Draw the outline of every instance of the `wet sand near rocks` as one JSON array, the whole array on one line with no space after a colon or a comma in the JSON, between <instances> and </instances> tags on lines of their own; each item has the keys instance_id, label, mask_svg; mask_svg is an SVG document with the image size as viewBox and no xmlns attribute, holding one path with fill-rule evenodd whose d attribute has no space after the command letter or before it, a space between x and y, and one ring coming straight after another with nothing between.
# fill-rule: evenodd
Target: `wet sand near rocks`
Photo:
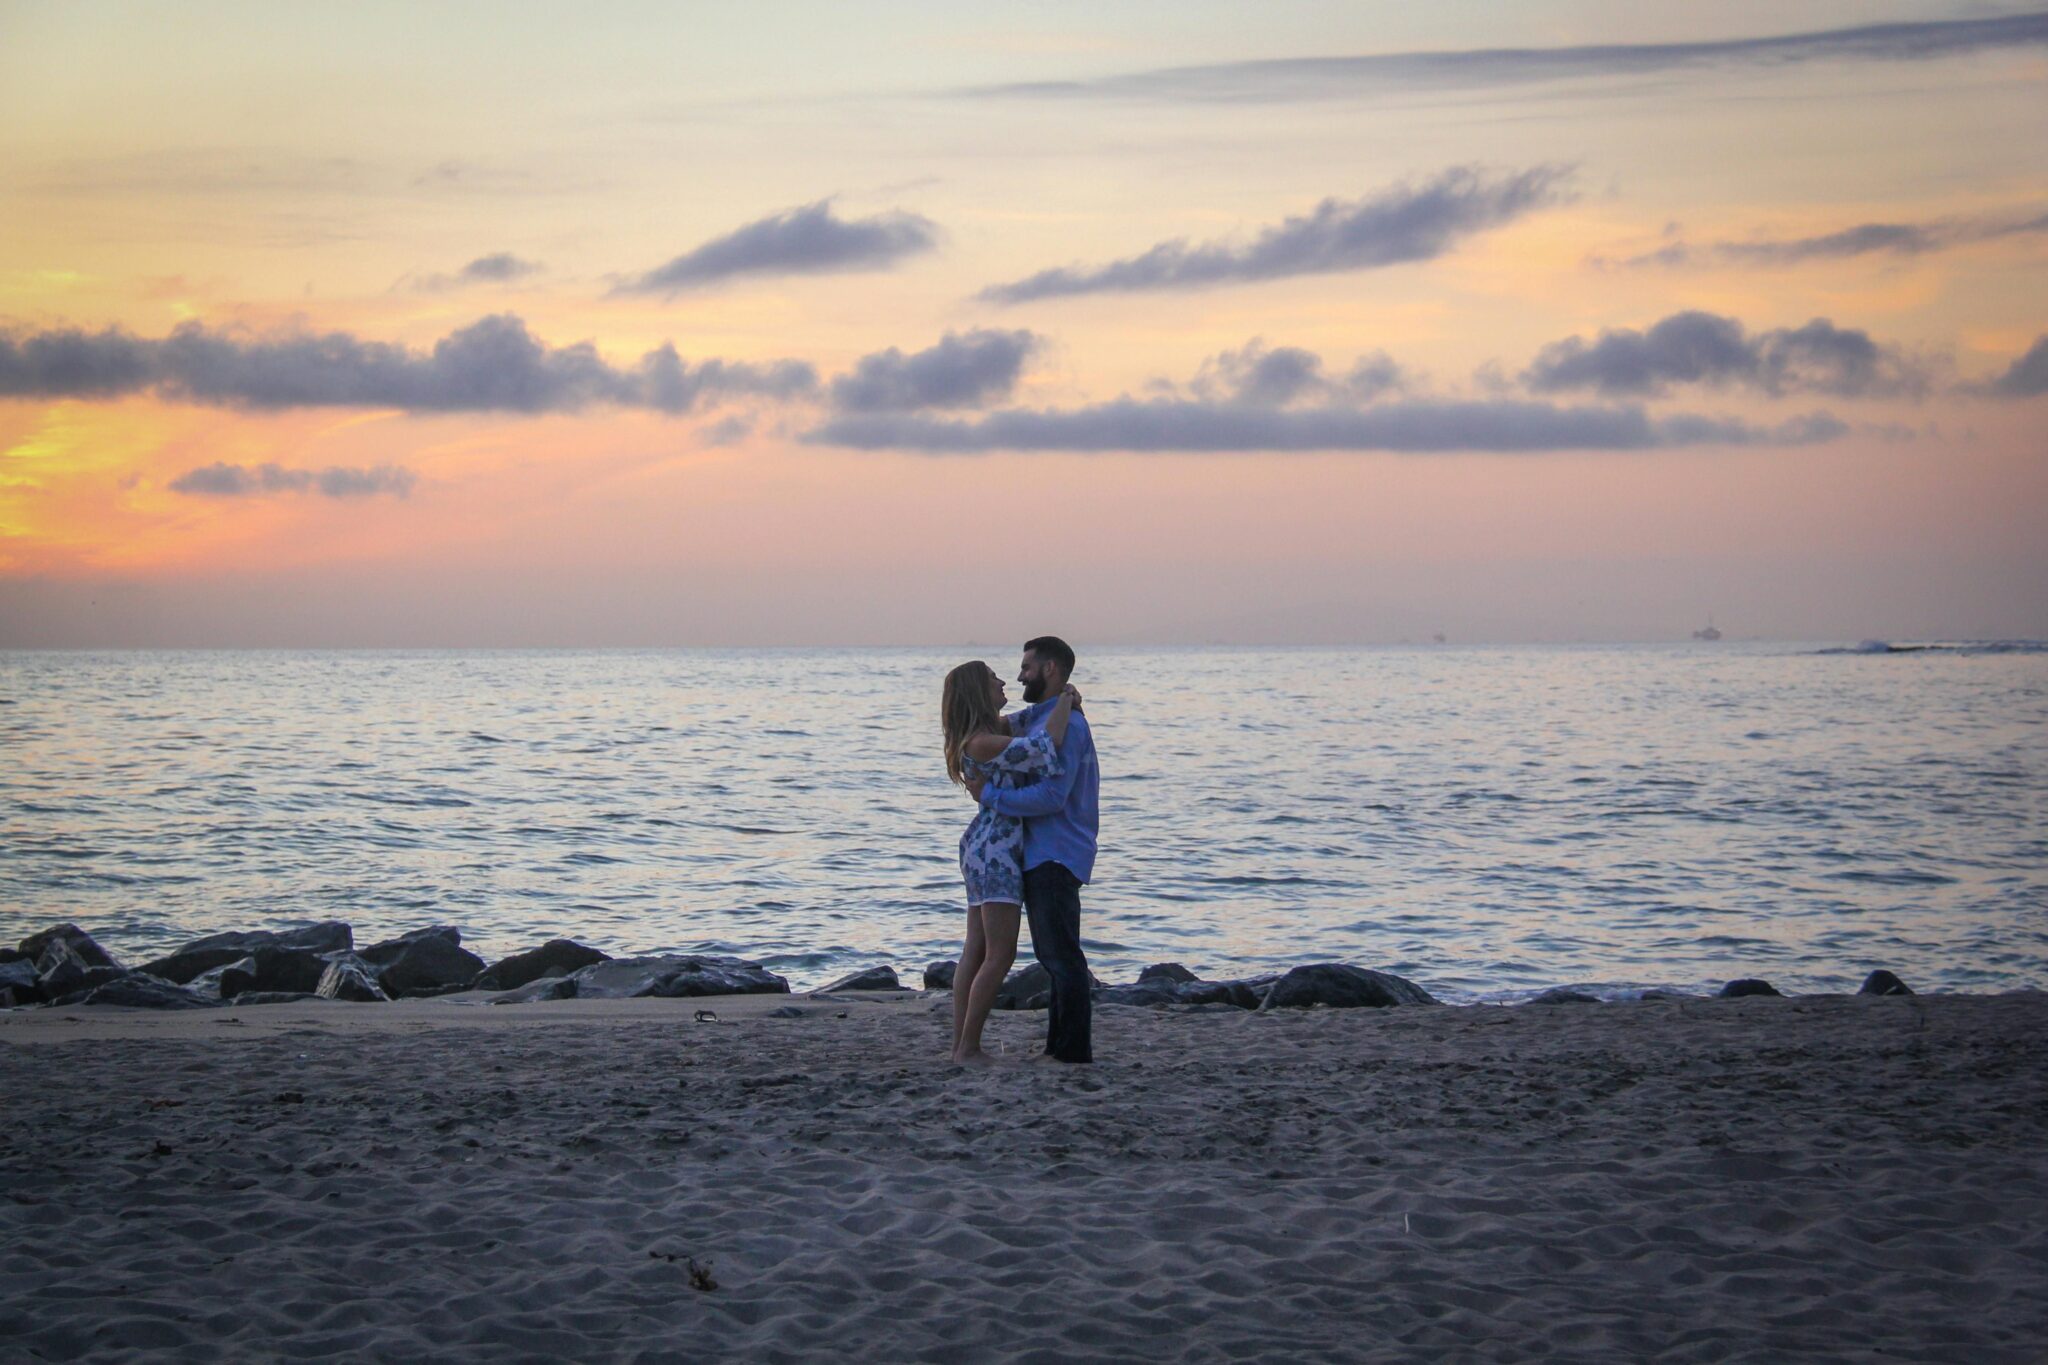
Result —
<instances>
[{"instance_id":1,"label":"wet sand near rocks","mask_svg":"<svg viewBox=\"0 0 2048 1365\"><path fill-rule=\"evenodd\" d=\"M0 1013L0 1354L12 1359L965 1360L2039 1360L2048 1308L2048 996L1695 1000L1596 1005L1276 1011L1099 1008L1095 1067L1015 1064L1042 1037L1042 1014L997 1014L988 1035L1014 1064L966 1072L943 1065L947 996L574 1001L491 1008L455 997L361 1006L328 1002L166 1013L96 1007Z\"/></svg>"}]
</instances>

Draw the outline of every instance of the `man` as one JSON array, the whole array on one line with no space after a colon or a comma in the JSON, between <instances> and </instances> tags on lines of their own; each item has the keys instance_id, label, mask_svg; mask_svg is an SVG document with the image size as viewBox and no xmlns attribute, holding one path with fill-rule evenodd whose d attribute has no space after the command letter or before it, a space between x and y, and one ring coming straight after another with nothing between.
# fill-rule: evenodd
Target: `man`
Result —
<instances>
[{"instance_id":1,"label":"man","mask_svg":"<svg viewBox=\"0 0 2048 1365\"><path fill-rule=\"evenodd\" d=\"M1091 979L1081 945L1079 888L1091 878L1097 843L1099 770L1090 727L1079 707L1074 708L1059 749L1061 775L1014 790L982 786L975 793L981 804L1024 819L1024 898L1034 954L1052 977L1045 1055L1060 1062L1091 1063ZM1043 636L1026 642L1018 676L1027 708L1011 717L1013 731L1019 736L1041 730L1076 665L1074 651L1059 637Z\"/></svg>"}]
</instances>

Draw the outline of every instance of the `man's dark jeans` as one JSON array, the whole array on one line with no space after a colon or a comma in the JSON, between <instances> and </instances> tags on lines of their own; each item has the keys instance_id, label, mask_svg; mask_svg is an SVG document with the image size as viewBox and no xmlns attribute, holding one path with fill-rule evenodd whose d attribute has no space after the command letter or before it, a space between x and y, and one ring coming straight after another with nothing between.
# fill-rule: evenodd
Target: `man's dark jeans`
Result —
<instances>
[{"instance_id":1,"label":"man's dark jeans","mask_svg":"<svg viewBox=\"0 0 2048 1365\"><path fill-rule=\"evenodd\" d=\"M1048 970L1051 980L1046 1053L1062 1062L1086 1063L1092 1061L1090 976L1080 941L1080 880L1064 865L1051 861L1026 870L1023 880L1024 897L1035 958Z\"/></svg>"}]
</instances>

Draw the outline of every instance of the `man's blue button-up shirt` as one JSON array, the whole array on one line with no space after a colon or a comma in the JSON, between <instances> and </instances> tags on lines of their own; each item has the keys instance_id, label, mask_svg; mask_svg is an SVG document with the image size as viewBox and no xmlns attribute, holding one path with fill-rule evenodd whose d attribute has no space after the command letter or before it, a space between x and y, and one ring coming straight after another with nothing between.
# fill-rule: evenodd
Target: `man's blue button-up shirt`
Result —
<instances>
[{"instance_id":1,"label":"man's blue button-up shirt","mask_svg":"<svg viewBox=\"0 0 2048 1365\"><path fill-rule=\"evenodd\" d=\"M1062 864L1082 882L1090 881L1096 852L1098 828L1099 768L1091 731L1084 715L1072 712L1059 750L1061 775L1008 791L990 784L982 791L981 804L1024 819L1024 869L1051 862ZM1017 736L1042 731L1057 698L1034 704L1009 717Z\"/></svg>"}]
</instances>

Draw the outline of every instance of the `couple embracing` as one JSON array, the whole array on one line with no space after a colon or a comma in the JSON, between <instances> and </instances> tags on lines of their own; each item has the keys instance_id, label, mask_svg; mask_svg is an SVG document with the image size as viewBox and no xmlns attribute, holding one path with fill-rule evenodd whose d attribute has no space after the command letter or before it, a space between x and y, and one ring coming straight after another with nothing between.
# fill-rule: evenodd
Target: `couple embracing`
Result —
<instances>
[{"instance_id":1,"label":"couple embracing","mask_svg":"<svg viewBox=\"0 0 2048 1365\"><path fill-rule=\"evenodd\" d=\"M1044 1058L1071 1063L1091 1062L1090 976L1080 941L1080 888L1092 875L1098 826L1099 767L1080 695L1070 684L1076 655L1059 637L1043 636L1026 642L1018 676L1026 709L1004 717L1005 685L988 664L976 660L953 668L943 683L942 718L947 772L977 800L979 810L960 841L960 858L967 899L966 935L953 986L953 1060L964 1065L990 1062L980 1043L985 1022L1015 957L1021 914L1028 917L1034 954L1052 978Z\"/></svg>"}]
</instances>

